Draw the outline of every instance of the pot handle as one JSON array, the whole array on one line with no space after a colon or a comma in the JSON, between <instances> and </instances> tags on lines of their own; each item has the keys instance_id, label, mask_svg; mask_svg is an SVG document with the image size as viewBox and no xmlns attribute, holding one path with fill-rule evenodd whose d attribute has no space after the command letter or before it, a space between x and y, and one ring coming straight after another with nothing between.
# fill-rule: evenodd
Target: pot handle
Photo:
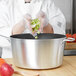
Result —
<instances>
[{"instance_id":1,"label":"pot handle","mask_svg":"<svg viewBox=\"0 0 76 76\"><path fill-rule=\"evenodd\" d=\"M71 37L64 39L63 42L70 41L70 42L75 41L75 38L72 38Z\"/></svg>"}]
</instances>

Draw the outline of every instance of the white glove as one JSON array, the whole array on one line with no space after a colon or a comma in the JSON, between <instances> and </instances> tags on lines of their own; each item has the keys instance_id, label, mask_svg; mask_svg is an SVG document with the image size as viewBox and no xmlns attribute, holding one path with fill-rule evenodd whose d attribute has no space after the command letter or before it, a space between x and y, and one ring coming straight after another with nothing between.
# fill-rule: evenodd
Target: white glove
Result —
<instances>
[{"instance_id":1,"label":"white glove","mask_svg":"<svg viewBox=\"0 0 76 76\"><path fill-rule=\"evenodd\" d=\"M24 27L29 29L31 34L35 34L35 30L33 33L31 23L32 18L31 15L27 14L24 16L25 25L26 26Z\"/></svg>"},{"instance_id":2,"label":"white glove","mask_svg":"<svg viewBox=\"0 0 76 76\"><path fill-rule=\"evenodd\" d=\"M40 11L37 15L37 17L40 21L41 25L39 31L42 32L43 31L43 27L47 26L49 22L47 17L45 13L42 11Z\"/></svg>"},{"instance_id":3,"label":"white glove","mask_svg":"<svg viewBox=\"0 0 76 76\"><path fill-rule=\"evenodd\" d=\"M27 14L24 16L25 26L25 28L28 28L32 33L31 21L32 17L31 19L31 15Z\"/></svg>"}]
</instances>

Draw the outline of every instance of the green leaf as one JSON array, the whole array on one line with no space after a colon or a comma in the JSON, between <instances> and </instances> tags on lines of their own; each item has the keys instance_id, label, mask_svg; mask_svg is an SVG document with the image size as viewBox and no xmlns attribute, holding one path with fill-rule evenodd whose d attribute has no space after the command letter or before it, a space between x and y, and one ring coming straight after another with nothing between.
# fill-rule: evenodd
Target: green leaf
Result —
<instances>
[{"instance_id":1,"label":"green leaf","mask_svg":"<svg viewBox=\"0 0 76 76\"><path fill-rule=\"evenodd\" d=\"M31 30L35 31L39 31L38 30L40 27L40 21L37 17L37 19L31 20L31 26L33 25L37 25Z\"/></svg>"}]
</instances>

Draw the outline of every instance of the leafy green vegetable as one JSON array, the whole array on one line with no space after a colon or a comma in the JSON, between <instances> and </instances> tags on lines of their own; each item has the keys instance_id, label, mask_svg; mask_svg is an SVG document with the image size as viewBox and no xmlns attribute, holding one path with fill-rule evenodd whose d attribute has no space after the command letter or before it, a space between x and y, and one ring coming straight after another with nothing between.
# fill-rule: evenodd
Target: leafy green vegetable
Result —
<instances>
[{"instance_id":1,"label":"leafy green vegetable","mask_svg":"<svg viewBox=\"0 0 76 76\"><path fill-rule=\"evenodd\" d=\"M31 20L31 22L32 32L34 32L34 31L38 34L40 34L40 32L38 31L40 27L40 20L38 18L36 19ZM35 39L38 39L38 36L35 36Z\"/></svg>"},{"instance_id":2,"label":"leafy green vegetable","mask_svg":"<svg viewBox=\"0 0 76 76\"><path fill-rule=\"evenodd\" d=\"M37 32L39 30L40 26L40 21L37 17L37 19L33 19L31 22L32 32L36 31Z\"/></svg>"},{"instance_id":3,"label":"leafy green vegetable","mask_svg":"<svg viewBox=\"0 0 76 76\"><path fill-rule=\"evenodd\" d=\"M38 39L38 36L35 36L35 39Z\"/></svg>"}]
</instances>

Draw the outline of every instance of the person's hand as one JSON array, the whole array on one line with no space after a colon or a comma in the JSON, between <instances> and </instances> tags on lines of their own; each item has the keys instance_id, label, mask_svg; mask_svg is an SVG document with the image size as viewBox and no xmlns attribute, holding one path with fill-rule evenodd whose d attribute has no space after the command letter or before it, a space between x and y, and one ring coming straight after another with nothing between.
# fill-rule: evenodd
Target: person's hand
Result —
<instances>
[{"instance_id":1,"label":"person's hand","mask_svg":"<svg viewBox=\"0 0 76 76\"><path fill-rule=\"evenodd\" d=\"M13 26L12 33L12 35L16 34L20 34L24 32L27 27L30 31L30 33L32 33L32 29L30 24L31 22L31 16L28 14L27 14L23 16L23 18L20 22Z\"/></svg>"},{"instance_id":2,"label":"person's hand","mask_svg":"<svg viewBox=\"0 0 76 76\"><path fill-rule=\"evenodd\" d=\"M31 21L32 20L31 15L27 14L24 16L25 26L25 28L28 28L32 33Z\"/></svg>"},{"instance_id":3,"label":"person's hand","mask_svg":"<svg viewBox=\"0 0 76 76\"><path fill-rule=\"evenodd\" d=\"M31 15L27 14L24 16L25 26L25 28L28 28L33 35L34 33L35 35L36 31L33 31L31 24L32 19Z\"/></svg>"},{"instance_id":4,"label":"person's hand","mask_svg":"<svg viewBox=\"0 0 76 76\"><path fill-rule=\"evenodd\" d=\"M39 31L42 32L43 32L43 28L47 26L48 26L48 19L46 15L43 11L40 11L37 15L37 17L40 21L41 25Z\"/></svg>"}]
</instances>

